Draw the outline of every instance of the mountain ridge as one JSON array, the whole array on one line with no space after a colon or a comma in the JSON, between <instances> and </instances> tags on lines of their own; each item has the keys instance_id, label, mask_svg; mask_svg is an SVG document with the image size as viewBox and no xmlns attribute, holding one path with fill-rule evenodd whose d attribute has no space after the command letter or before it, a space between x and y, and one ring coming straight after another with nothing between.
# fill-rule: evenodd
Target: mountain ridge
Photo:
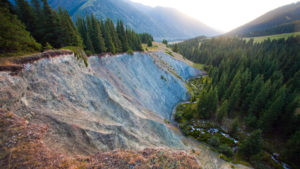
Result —
<instances>
[{"instance_id":1,"label":"mountain ridge","mask_svg":"<svg viewBox=\"0 0 300 169\"><path fill-rule=\"evenodd\" d=\"M268 12L253 20L248 23L241 26L227 33L227 35L248 36L260 36L276 34L284 33L299 32L300 30L300 2L296 2L298 3L294 3L279 7Z\"/></svg>"},{"instance_id":2,"label":"mountain ridge","mask_svg":"<svg viewBox=\"0 0 300 169\"><path fill-rule=\"evenodd\" d=\"M93 13L97 18L104 19L108 17L115 22L119 19L123 20L126 25L132 28L138 32L146 32L152 34L156 40L160 40L164 39L171 40L179 40L188 39L197 36L204 35L209 36L213 36L219 34L219 32L196 20L183 14L175 9L162 7L154 8L150 7L137 3L129 1L121 0L77 0L73 1L67 0L63 1L55 0L49 0L49 3L52 8L57 8L60 6L67 9L72 17L81 16ZM180 19L176 18L176 16L185 16Z\"/></svg>"}]
</instances>

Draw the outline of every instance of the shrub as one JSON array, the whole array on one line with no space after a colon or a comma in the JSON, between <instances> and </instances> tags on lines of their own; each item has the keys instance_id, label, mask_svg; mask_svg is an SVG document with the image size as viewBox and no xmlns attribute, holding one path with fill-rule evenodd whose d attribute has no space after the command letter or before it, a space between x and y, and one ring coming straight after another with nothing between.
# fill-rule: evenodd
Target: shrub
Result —
<instances>
[{"instance_id":1,"label":"shrub","mask_svg":"<svg viewBox=\"0 0 300 169\"><path fill-rule=\"evenodd\" d=\"M53 48L50 43L47 42L43 48L44 52L45 50L49 50L53 49Z\"/></svg>"},{"instance_id":2,"label":"shrub","mask_svg":"<svg viewBox=\"0 0 300 169\"><path fill-rule=\"evenodd\" d=\"M186 124L180 124L180 128L181 128L183 133L185 136L189 135L190 131L189 125L188 127Z\"/></svg>"},{"instance_id":3,"label":"shrub","mask_svg":"<svg viewBox=\"0 0 300 169\"><path fill-rule=\"evenodd\" d=\"M175 116L174 117L175 121L180 122L182 120L183 112L181 111L176 111Z\"/></svg>"},{"instance_id":4,"label":"shrub","mask_svg":"<svg viewBox=\"0 0 300 169\"><path fill-rule=\"evenodd\" d=\"M226 156L227 155L221 154L218 156L225 161L230 162L232 160Z\"/></svg>"},{"instance_id":5,"label":"shrub","mask_svg":"<svg viewBox=\"0 0 300 169\"><path fill-rule=\"evenodd\" d=\"M68 46L61 49L66 49L70 50L74 52L74 56L79 60L79 59L83 60L84 63L87 68L88 66L87 57L85 52L84 52L82 48L73 46Z\"/></svg>"},{"instance_id":6,"label":"shrub","mask_svg":"<svg viewBox=\"0 0 300 169\"><path fill-rule=\"evenodd\" d=\"M214 147L218 147L220 143L220 141L218 137L214 136L212 136L208 141L209 144Z\"/></svg>"},{"instance_id":7,"label":"shrub","mask_svg":"<svg viewBox=\"0 0 300 169\"><path fill-rule=\"evenodd\" d=\"M85 52L87 56L90 56L94 53L89 50L85 50Z\"/></svg>"},{"instance_id":8,"label":"shrub","mask_svg":"<svg viewBox=\"0 0 300 169\"><path fill-rule=\"evenodd\" d=\"M165 52L167 54L173 57L174 57L174 56L171 51L170 51L166 49Z\"/></svg>"},{"instance_id":9,"label":"shrub","mask_svg":"<svg viewBox=\"0 0 300 169\"><path fill-rule=\"evenodd\" d=\"M209 133L206 133L199 135L200 136L196 139L199 141L207 142L210 138L211 136Z\"/></svg>"},{"instance_id":10,"label":"shrub","mask_svg":"<svg viewBox=\"0 0 300 169\"><path fill-rule=\"evenodd\" d=\"M129 49L127 52L128 54L133 55L134 54L132 49Z\"/></svg>"},{"instance_id":11,"label":"shrub","mask_svg":"<svg viewBox=\"0 0 300 169\"><path fill-rule=\"evenodd\" d=\"M165 118L164 117L164 121L166 124L170 124L170 121Z\"/></svg>"},{"instance_id":12,"label":"shrub","mask_svg":"<svg viewBox=\"0 0 300 169\"><path fill-rule=\"evenodd\" d=\"M219 152L224 154L229 157L231 157L235 154L234 153L232 149L232 148L225 144L221 144L218 148L218 150Z\"/></svg>"},{"instance_id":13,"label":"shrub","mask_svg":"<svg viewBox=\"0 0 300 169\"><path fill-rule=\"evenodd\" d=\"M161 74L161 79L165 81L167 81L167 79L162 75Z\"/></svg>"}]
</instances>

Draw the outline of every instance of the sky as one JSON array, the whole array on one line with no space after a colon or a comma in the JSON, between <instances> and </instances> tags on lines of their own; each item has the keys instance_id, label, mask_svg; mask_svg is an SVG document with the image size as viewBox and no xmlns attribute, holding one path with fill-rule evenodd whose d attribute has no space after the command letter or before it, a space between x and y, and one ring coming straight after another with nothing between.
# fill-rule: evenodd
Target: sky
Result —
<instances>
[{"instance_id":1,"label":"sky","mask_svg":"<svg viewBox=\"0 0 300 169\"><path fill-rule=\"evenodd\" d=\"M215 29L224 33L234 29L253 20L269 11L281 6L293 3L300 0L131 0L137 2L154 7L156 6L171 7L176 9L190 16Z\"/></svg>"}]
</instances>

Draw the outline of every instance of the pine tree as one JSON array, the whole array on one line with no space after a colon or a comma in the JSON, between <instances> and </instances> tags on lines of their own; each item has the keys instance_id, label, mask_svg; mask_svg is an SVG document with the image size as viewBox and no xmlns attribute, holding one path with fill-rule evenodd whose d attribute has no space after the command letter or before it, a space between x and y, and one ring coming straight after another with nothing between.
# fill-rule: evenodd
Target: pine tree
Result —
<instances>
[{"instance_id":1,"label":"pine tree","mask_svg":"<svg viewBox=\"0 0 300 169\"><path fill-rule=\"evenodd\" d=\"M200 95L198 104L197 105L197 110L200 118L201 117L207 119L213 117L217 109L218 101L217 94L215 89L211 88L209 91L203 90Z\"/></svg>"},{"instance_id":2,"label":"pine tree","mask_svg":"<svg viewBox=\"0 0 300 169\"><path fill-rule=\"evenodd\" d=\"M106 20L105 26L106 25L109 30L109 32L116 50L115 52L121 52L122 50L122 46L121 42L118 37L118 35L115 28L114 24L108 17Z\"/></svg>"},{"instance_id":3,"label":"pine tree","mask_svg":"<svg viewBox=\"0 0 300 169\"><path fill-rule=\"evenodd\" d=\"M6 56L19 55L36 51L38 51L41 49L41 45L36 42L29 32L27 32L24 25L18 20L16 16L11 14L9 8L9 6L3 7L1 5L0 10L0 21L1 25L0 30L0 56Z\"/></svg>"},{"instance_id":4,"label":"pine tree","mask_svg":"<svg viewBox=\"0 0 300 169\"><path fill-rule=\"evenodd\" d=\"M126 31L126 35L127 35L130 48L130 49L138 51L142 51L143 50L141 42L139 35L132 30L133 29L127 28Z\"/></svg>"},{"instance_id":5,"label":"pine tree","mask_svg":"<svg viewBox=\"0 0 300 169\"><path fill-rule=\"evenodd\" d=\"M81 38L77 28L72 20L70 15L69 14L67 10L64 10L64 17L67 23L71 33L72 44L69 44L75 46L83 48L81 47L83 47L83 43L82 38Z\"/></svg>"},{"instance_id":6,"label":"pine tree","mask_svg":"<svg viewBox=\"0 0 300 169\"><path fill-rule=\"evenodd\" d=\"M166 45L168 45L168 41L164 39L163 39L162 43Z\"/></svg>"},{"instance_id":7,"label":"pine tree","mask_svg":"<svg viewBox=\"0 0 300 169\"><path fill-rule=\"evenodd\" d=\"M43 41L43 30L45 23L45 21L42 8L41 9L41 4L39 0L31 0L31 4L33 9L35 13L36 20L35 31L33 33L34 38L40 43L44 42Z\"/></svg>"},{"instance_id":8,"label":"pine tree","mask_svg":"<svg viewBox=\"0 0 300 169\"><path fill-rule=\"evenodd\" d=\"M293 134L289 139L286 145L285 152L284 150L284 155L289 161L294 163L294 164L299 166L300 164L299 158L300 146L300 130L299 130Z\"/></svg>"},{"instance_id":9,"label":"pine tree","mask_svg":"<svg viewBox=\"0 0 300 169\"><path fill-rule=\"evenodd\" d=\"M118 36L122 44L122 51L124 52L128 51L129 48L127 35L126 34L123 22L120 20L119 22L118 20L117 26L117 30Z\"/></svg>"},{"instance_id":10,"label":"pine tree","mask_svg":"<svg viewBox=\"0 0 300 169\"><path fill-rule=\"evenodd\" d=\"M105 24L104 38L105 40L106 47L109 52L115 53L117 52L111 36L110 30L110 26L107 24Z\"/></svg>"},{"instance_id":11,"label":"pine tree","mask_svg":"<svg viewBox=\"0 0 300 169\"><path fill-rule=\"evenodd\" d=\"M285 105L285 101L287 93L286 88L284 85L283 87L281 87L279 91L275 94L274 99L268 107L268 108L259 119L259 126L265 130L267 131L271 131L272 130L272 126L279 116L280 112L282 112L283 109Z\"/></svg>"},{"instance_id":12,"label":"pine tree","mask_svg":"<svg viewBox=\"0 0 300 169\"><path fill-rule=\"evenodd\" d=\"M244 120L246 125L248 129L255 129L259 127L257 125L258 121L257 123L257 118L253 113L249 113L248 115Z\"/></svg>"},{"instance_id":13,"label":"pine tree","mask_svg":"<svg viewBox=\"0 0 300 169\"><path fill-rule=\"evenodd\" d=\"M100 24L97 20L92 14L91 17L91 24L92 28L90 33L91 35L91 39L93 43L94 49L95 47L95 52L97 53L101 53L106 51L106 49L104 39L100 28Z\"/></svg>"},{"instance_id":14,"label":"pine tree","mask_svg":"<svg viewBox=\"0 0 300 169\"><path fill-rule=\"evenodd\" d=\"M239 125L239 119L236 117L233 121L230 127L229 133L234 136L235 135L237 134Z\"/></svg>"},{"instance_id":15,"label":"pine tree","mask_svg":"<svg viewBox=\"0 0 300 169\"><path fill-rule=\"evenodd\" d=\"M36 35L36 31L38 23L35 13L33 9L29 4L27 1L21 0L17 0L16 3L17 13L19 18L25 25L27 30L32 33L33 37L34 36Z\"/></svg>"},{"instance_id":16,"label":"pine tree","mask_svg":"<svg viewBox=\"0 0 300 169\"><path fill-rule=\"evenodd\" d=\"M229 98L229 113L231 113L238 105L240 100L241 84L239 80L235 85L231 95Z\"/></svg>"},{"instance_id":17,"label":"pine tree","mask_svg":"<svg viewBox=\"0 0 300 169\"><path fill-rule=\"evenodd\" d=\"M86 53L90 54L94 54L95 52L92 42L90 38L89 32L87 32L86 34L87 40L86 38L86 42L85 46L86 44L86 49L88 52Z\"/></svg>"},{"instance_id":18,"label":"pine tree","mask_svg":"<svg viewBox=\"0 0 300 169\"><path fill-rule=\"evenodd\" d=\"M216 118L219 123L222 122L223 118L226 116L227 116L228 111L229 107L229 103L228 100L224 100L222 104L217 113L217 114Z\"/></svg>"},{"instance_id":19,"label":"pine tree","mask_svg":"<svg viewBox=\"0 0 300 169\"><path fill-rule=\"evenodd\" d=\"M148 47L151 47L152 45L153 38L152 35L151 35L147 33L143 33L139 34L140 39L142 43L147 44Z\"/></svg>"},{"instance_id":20,"label":"pine tree","mask_svg":"<svg viewBox=\"0 0 300 169\"><path fill-rule=\"evenodd\" d=\"M13 7L9 1L10 0L0 0L0 7L7 9L8 9L11 14L15 14L13 10Z\"/></svg>"},{"instance_id":21,"label":"pine tree","mask_svg":"<svg viewBox=\"0 0 300 169\"><path fill-rule=\"evenodd\" d=\"M249 159L250 157L258 154L261 153L263 144L262 135L262 131L260 130L256 130L251 133L251 134L246 140L242 141L242 142L239 148L239 152L245 157Z\"/></svg>"},{"instance_id":22,"label":"pine tree","mask_svg":"<svg viewBox=\"0 0 300 169\"><path fill-rule=\"evenodd\" d=\"M57 13L51 9L49 5L48 4L47 0L42 0L43 4L43 12L44 20L45 24L43 26L42 31L41 31L44 36L43 35L42 43L45 44L48 42L54 47L56 48L60 48L61 46L58 39L59 38L57 35L57 31L59 31L59 17Z\"/></svg>"},{"instance_id":23,"label":"pine tree","mask_svg":"<svg viewBox=\"0 0 300 169\"><path fill-rule=\"evenodd\" d=\"M247 113L249 110L249 106L252 100L253 101L255 99L256 95L260 89L263 85L264 83L263 79L264 79L262 75L257 75L254 80L251 84L247 85L247 88L249 88L249 90L245 100L243 102L242 106L242 110L246 111Z\"/></svg>"},{"instance_id":24,"label":"pine tree","mask_svg":"<svg viewBox=\"0 0 300 169\"><path fill-rule=\"evenodd\" d=\"M84 49L87 49L87 42L88 40L87 35L87 31L86 24L84 19L80 17L78 17L76 23L77 28L80 35L83 41L83 45Z\"/></svg>"},{"instance_id":25,"label":"pine tree","mask_svg":"<svg viewBox=\"0 0 300 169\"><path fill-rule=\"evenodd\" d=\"M179 48L178 50L178 44L176 43L173 48L174 53L175 52L178 52Z\"/></svg>"},{"instance_id":26,"label":"pine tree","mask_svg":"<svg viewBox=\"0 0 300 169\"><path fill-rule=\"evenodd\" d=\"M217 85L218 93L218 95L220 99L223 98L224 94L225 90L226 92L227 80L227 73L223 73L220 79L220 80Z\"/></svg>"},{"instance_id":27,"label":"pine tree","mask_svg":"<svg viewBox=\"0 0 300 169\"><path fill-rule=\"evenodd\" d=\"M37 16L41 16L42 14L42 10L41 5L39 0L31 0L31 3L35 12L37 15Z\"/></svg>"},{"instance_id":28,"label":"pine tree","mask_svg":"<svg viewBox=\"0 0 300 169\"><path fill-rule=\"evenodd\" d=\"M262 86L258 92L259 93L256 93L255 99L250 103L249 110L248 112L250 113L259 114L263 109L267 101L267 97L268 98L271 86L271 82L270 80L268 81Z\"/></svg>"}]
</instances>

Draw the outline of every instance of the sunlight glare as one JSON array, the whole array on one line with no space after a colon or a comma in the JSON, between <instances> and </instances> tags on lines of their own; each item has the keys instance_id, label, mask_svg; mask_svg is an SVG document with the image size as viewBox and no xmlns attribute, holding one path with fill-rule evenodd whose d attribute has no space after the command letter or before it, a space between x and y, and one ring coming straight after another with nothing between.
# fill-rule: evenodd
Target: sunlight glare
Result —
<instances>
[{"instance_id":1,"label":"sunlight glare","mask_svg":"<svg viewBox=\"0 0 300 169\"><path fill-rule=\"evenodd\" d=\"M192 17L213 28L222 32L227 32L244 24L249 22L262 15L269 11L281 6L289 4L299 0L250 0L246 1L242 0L228 0L224 1L218 0L131 0L137 2L154 7L157 6L171 7L176 9Z\"/></svg>"}]
</instances>

